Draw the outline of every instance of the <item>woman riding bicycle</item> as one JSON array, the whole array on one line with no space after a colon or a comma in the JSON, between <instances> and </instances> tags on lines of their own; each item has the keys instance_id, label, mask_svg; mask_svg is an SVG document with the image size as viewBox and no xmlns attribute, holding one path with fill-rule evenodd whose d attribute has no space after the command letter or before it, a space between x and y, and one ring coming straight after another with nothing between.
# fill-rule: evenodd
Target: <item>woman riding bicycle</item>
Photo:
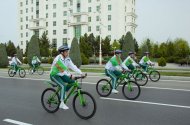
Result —
<instances>
[{"instance_id":1,"label":"woman riding bicycle","mask_svg":"<svg viewBox=\"0 0 190 125\"><path fill-rule=\"evenodd\" d=\"M35 54L32 59L32 63L31 61L32 67L32 73L36 72L35 71L35 68L39 66L41 62L37 56Z\"/></svg>"},{"instance_id":2,"label":"woman riding bicycle","mask_svg":"<svg viewBox=\"0 0 190 125\"><path fill-rule=\"evenodd\" d=\"M22 64L20 60L17 58L17 54L14 54L14 56L11 61L11 64L14 68L14 74L16 74L18 67L19 63L21 65Z\"/></svg>"},{"instance_id":3,"label":"woman riding bicycle","mask_svg":"<svg viewBox=\"0 0 190 125\"><path fill-rule=\"evenodd\" d=\"M143 69L145 74L147 73L148 65L153 65L155 64L151 62L149 58L149 52L145 52L145 54L144 52L145 56L143 56L139 63L140 65Z\"/></svg>"},{"instance_id":4,"label":"woman riding bicycle","mask_svg":"<svg viewBox=\"0 0 190 125\"><path fill-rule=\"evenodd\" d=\"M106 75L110 77L112 81L112 93L118 94L117 93L119 92L116 90L116 86L115 86L118 79L122 74L122 70L123 71L121 64L122 66L122 61L120 57L122 52L121 50L117 50L116 49L115 54L107 63L105 67L105 71Z\"/></svg>"},{"instance_id":5,"label":"woman riding bicycle","mask_svg":"<svg viewBox=\"0 0 190 125\"><path fill-rule=\"evenodd\" d=\"M73 63L69 57L68 54L69 56L69 50L68 46L60 46L58 49L58 50L60 54L58 55L57 56L54 60L52 64L50 75L50 79L54 82L61 86L62 90L61 91L61 101L60 108L65 109L69 109L64 102L65 95L65 91L66 91L70 88L66 87L66 83L70 84L72 87L72 85L75 81L74 82L74 77L72 76L68 70L69 69L70 69L76 72L81 75L82 75L82 74L81 70L77 68L77 66L73 64Z\"/></svg>"},{"instance_id":6,"label":"woman riding bicycle","mask_svg":"<svg viewBox=\"0 0 190 125\"><path fill-rule=\"evenodd\" d=\"M136 67L140 66L134 61L134 56L135 58L134 52L129 52L128 54L129 56L125 59L123 63L121 63L125 66L123 68L127 70L130 69L132 72L135 68Z\"/></svg>"}]
</instances>

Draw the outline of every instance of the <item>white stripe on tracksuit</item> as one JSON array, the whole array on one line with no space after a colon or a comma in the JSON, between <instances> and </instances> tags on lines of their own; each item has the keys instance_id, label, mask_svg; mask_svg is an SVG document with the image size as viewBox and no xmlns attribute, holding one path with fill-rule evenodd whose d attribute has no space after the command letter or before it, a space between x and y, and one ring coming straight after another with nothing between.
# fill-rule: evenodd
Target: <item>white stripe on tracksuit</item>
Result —
<instances>
[{"instance_id":1,"label":"white stripe on tracksuit","mask_svg":"<svg viewBox=\"0 0 190 125\"><path fill-rule=\"evenodd\" d=\"M60 85L62 89L61 92L61 97L60 101L64 101L65 93L64 85L63 85L57 80L53 77L52 78L56 83Z\"/></svg>"},{"instance_id":2,"label":"white stripe on tracksuit","mask_svg":"<svg viewBox=\"0 0 190 125\"><path fill-rule=\"evenodd\" d=\"M117 83L117 78L112 71L108 70L107 71L108 75L112 78L112 85L113 89L115 89L116 81Z\"/></svg>"}]
</instances>

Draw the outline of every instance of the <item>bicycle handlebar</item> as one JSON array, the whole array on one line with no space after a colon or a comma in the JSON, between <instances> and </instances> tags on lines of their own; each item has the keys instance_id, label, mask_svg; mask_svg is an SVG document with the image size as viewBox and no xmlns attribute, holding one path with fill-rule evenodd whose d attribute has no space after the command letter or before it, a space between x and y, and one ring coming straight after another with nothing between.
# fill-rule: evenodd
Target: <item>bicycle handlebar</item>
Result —
<instances>
[{"instance_id":1,"label":"bicycle handlebar","mask_svg":"<svg viewBox=\"0 0 190 125\"><path fill-rule=\"evenodd\" d=\"M83 76L76 77L73 79L77 80L80 79L84 79L87 75L87 73Z\"/></svg>"}]
</instances>

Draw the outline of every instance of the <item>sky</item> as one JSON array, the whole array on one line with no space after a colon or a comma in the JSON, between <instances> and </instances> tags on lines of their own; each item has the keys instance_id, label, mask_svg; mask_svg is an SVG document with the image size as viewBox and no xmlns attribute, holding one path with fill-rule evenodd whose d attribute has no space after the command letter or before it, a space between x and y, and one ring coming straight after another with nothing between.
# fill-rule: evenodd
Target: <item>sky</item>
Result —
<instances>
[{"instance_id":1,"label":"sky","mask_svg":"<svg viewBox=\"0 0 190 125\"><path fill-rule=\"evenodd\" d=\"M138 16L136 22L138 26L136 29L136 36L135 36L138 42L140 43L147 38L149 38L153 41L161 43L166 41L169 39L173 40L177 38L182 38L186 40L190 43L190 0L136 0L136 13ZM0 8L0 42L6 42L10 40L17 44L18 38L17 14L17 0L0 0L1 1Z\"/></svg>"}]
</instances>

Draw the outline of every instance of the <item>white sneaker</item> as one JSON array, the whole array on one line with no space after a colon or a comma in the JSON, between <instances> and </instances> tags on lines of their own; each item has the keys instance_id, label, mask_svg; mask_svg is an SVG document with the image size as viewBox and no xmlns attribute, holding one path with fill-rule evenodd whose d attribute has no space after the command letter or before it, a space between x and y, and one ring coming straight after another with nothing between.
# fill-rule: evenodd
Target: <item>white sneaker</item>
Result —
<instances>
[{"instance_id":1,"label":"white sneaker","mask_svg":"<svg viewBox=\"0 0 190 125\"><path fill-rule=\"evenodd\" d=\"M60 108L66 110L70 108L65 104L64 103L63 101L62 101L59 107Z\"/></svg>"},{"instance_id":2,"label":"white sneaker","mask_svg":"<svg viewBox=\"0 0 190 125\"><path fill-rule=\"evenodd\" d=\"M142 73L147 75L148 73L144 71L144 72Z\"/></svg>"},{"instance_id":3,"label":"white sneaker","mask_svg":"<svg viewBox=\"0 0 190 125\"><path fill-rule=\"evenodd\" d=\"M120 91L115 90L117 89L112 89L112 93L116 94Z\"/></svg>"}]
</instances>

